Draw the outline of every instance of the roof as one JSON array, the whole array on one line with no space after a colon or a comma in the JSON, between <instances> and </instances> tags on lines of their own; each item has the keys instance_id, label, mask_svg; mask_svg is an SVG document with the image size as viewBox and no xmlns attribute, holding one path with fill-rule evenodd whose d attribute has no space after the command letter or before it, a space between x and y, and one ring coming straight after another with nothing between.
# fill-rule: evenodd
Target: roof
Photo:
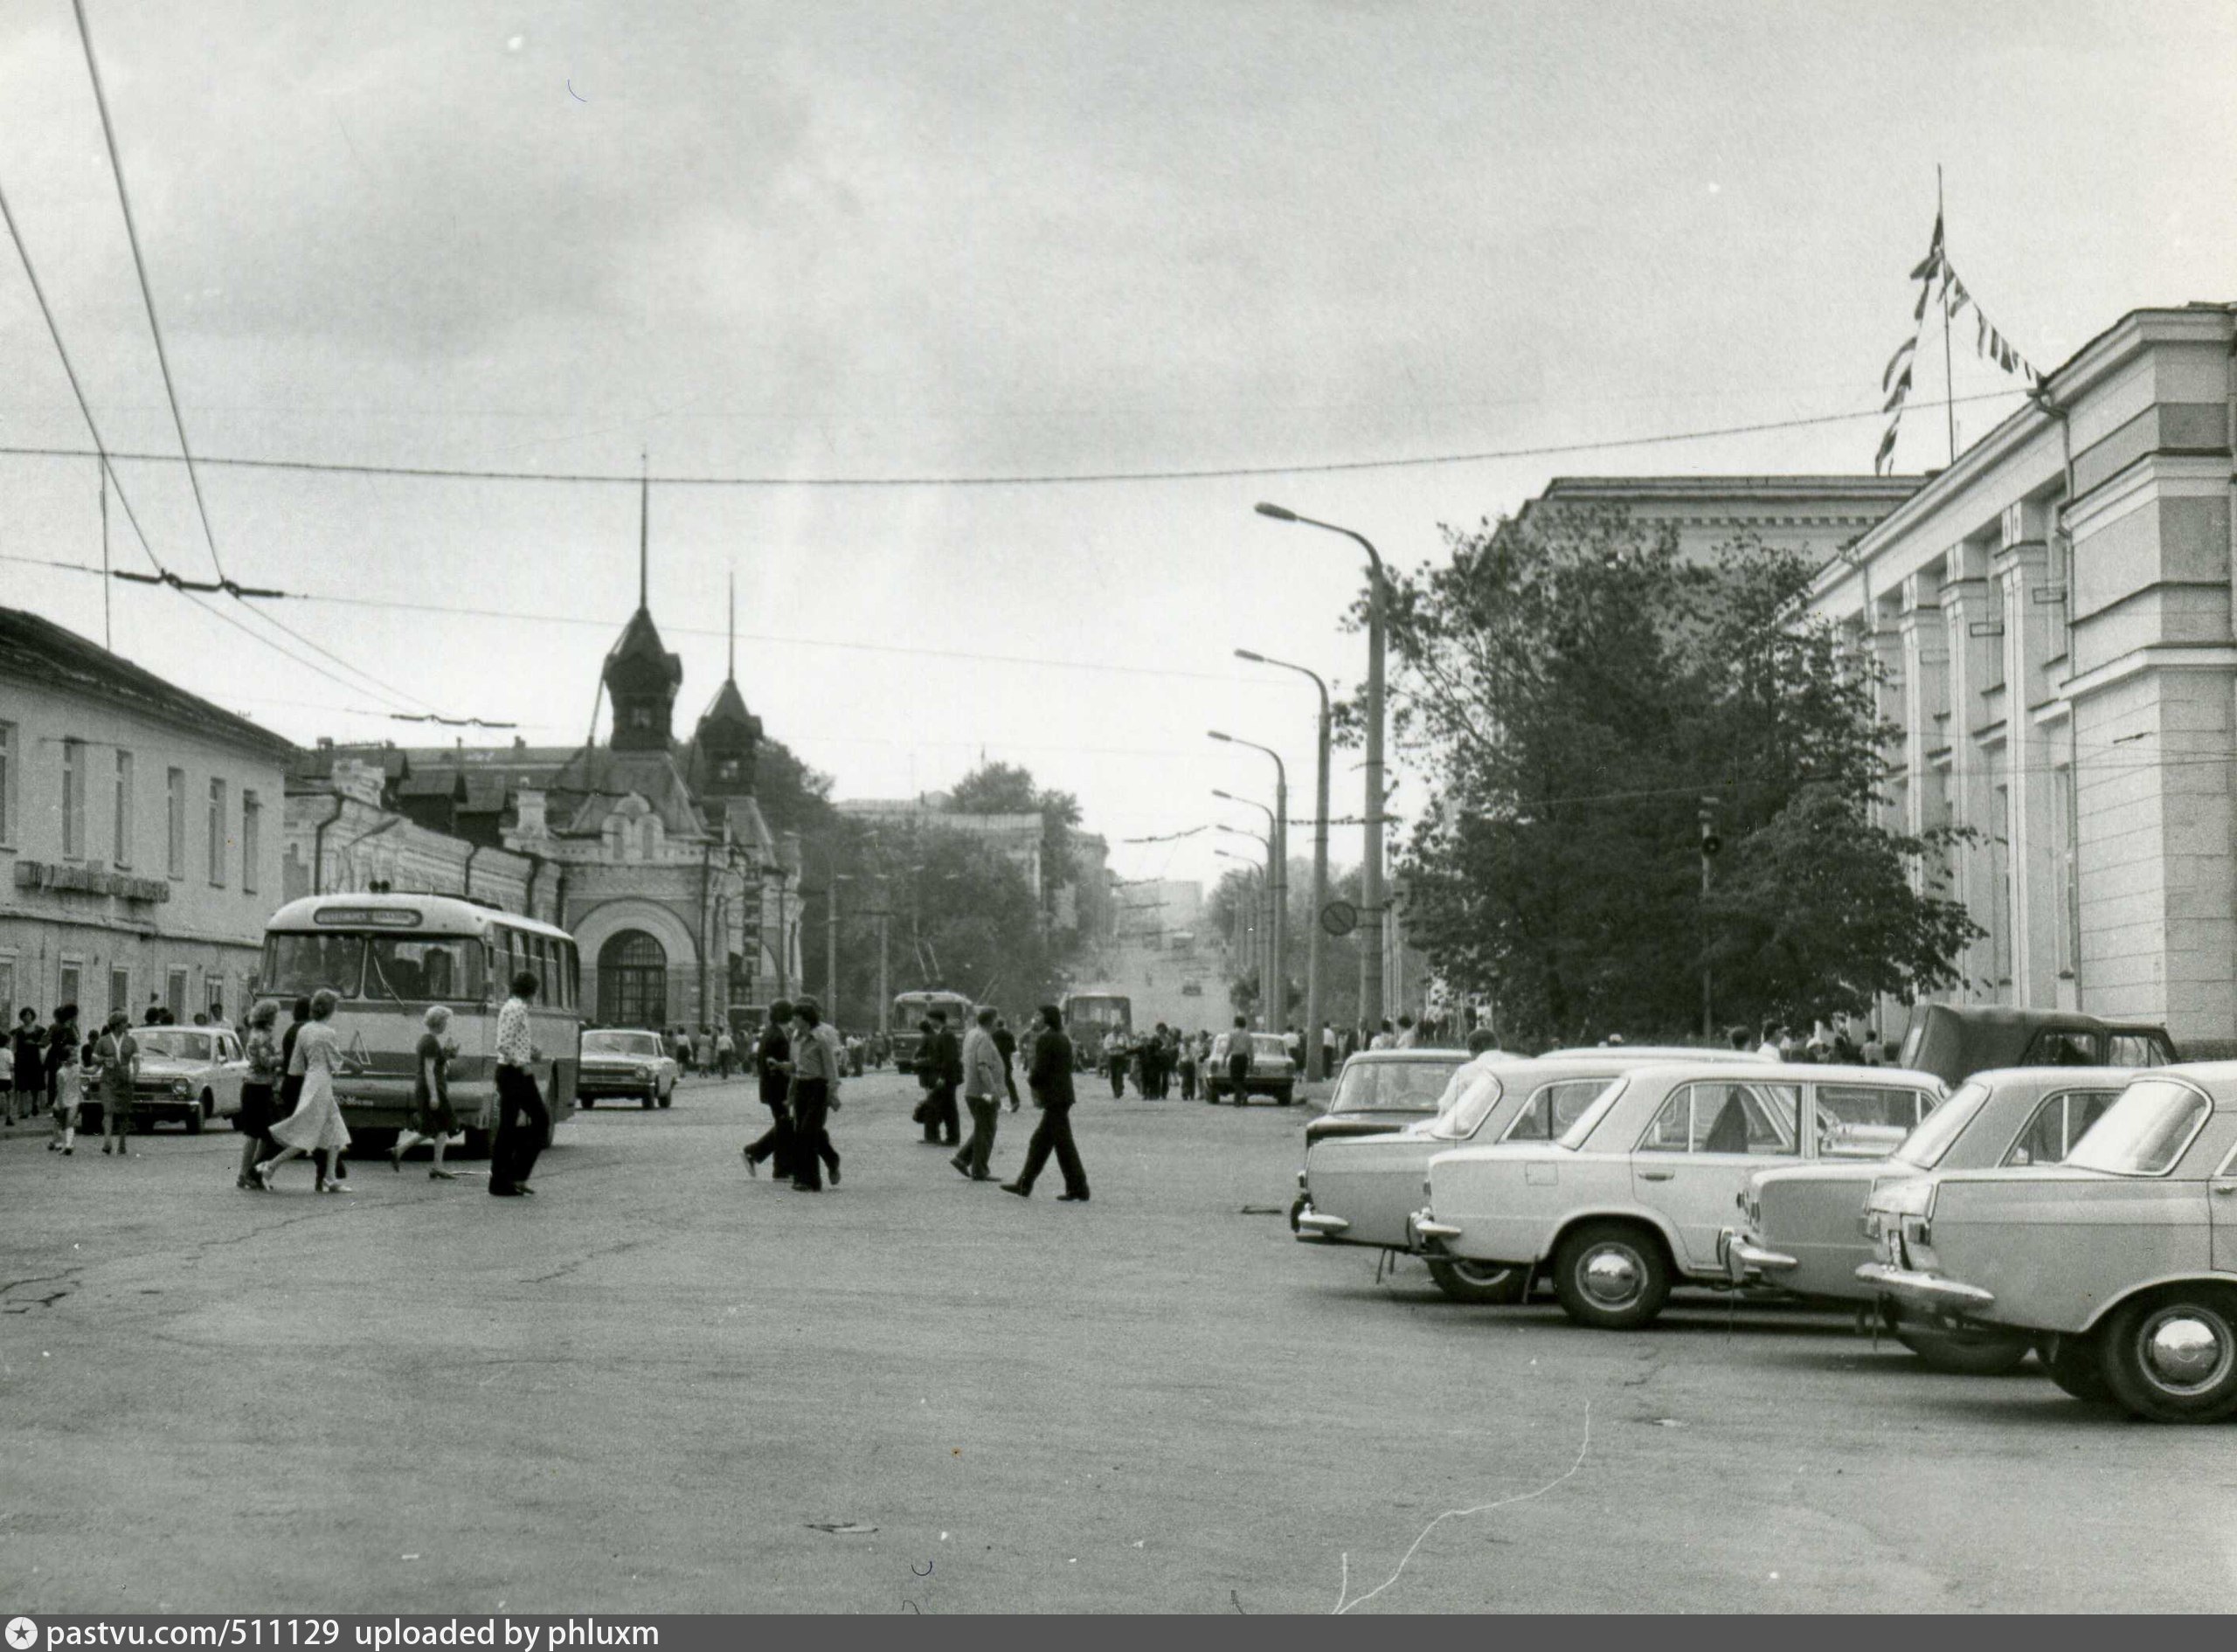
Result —
<instances>
[{"instance_id":1,"label":"roof","mask_svg":"<svg viewBox=\"0 0 2237 1652\"><path fill-rule=\"evenodd\" d=\"M181 688L65 628L27 611L0 607L0 671L58 692L93 697L127 712L158 720L214 741L242 749L284 764L295 756L297 748L284 737Z\"/></svg>"}]
</instances>

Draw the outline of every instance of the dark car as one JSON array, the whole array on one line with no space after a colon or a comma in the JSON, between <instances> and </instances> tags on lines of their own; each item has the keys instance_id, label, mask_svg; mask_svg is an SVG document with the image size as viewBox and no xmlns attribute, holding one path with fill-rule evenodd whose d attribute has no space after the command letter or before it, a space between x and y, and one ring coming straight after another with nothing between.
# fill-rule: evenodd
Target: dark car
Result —
<instances>
[{"instance_id":1,"label":"dark car","mask_svg":"<svg viewBox=\"0 0 2237 1652\"><path fill-rule=\"evenodd\" d=\"M1977 1072L1993 1068L2060 1066L2145 1068L2172 1064L2178 1057L2165 1028L2156 1025L2111 1022L2081 1013L1999 1007L1927 1005L1918 1008L1894 1064L1936 1075L1953 1089Z\"/></svg>"},{"instance_id":2,"label":"dark car","mask_svg":"<svg viewBox=\"0 0 2237 1652\"><path fill-rule=\"evenodd\" d=\"M1416 1048L1359 1052L1345 1061L1326 1110L1306 1125L1306 1145L1325 1138L1388 1133L1435 1115L1452 1077L1471 1058L1462 1050Z\"/></svg>"}]
</instances>

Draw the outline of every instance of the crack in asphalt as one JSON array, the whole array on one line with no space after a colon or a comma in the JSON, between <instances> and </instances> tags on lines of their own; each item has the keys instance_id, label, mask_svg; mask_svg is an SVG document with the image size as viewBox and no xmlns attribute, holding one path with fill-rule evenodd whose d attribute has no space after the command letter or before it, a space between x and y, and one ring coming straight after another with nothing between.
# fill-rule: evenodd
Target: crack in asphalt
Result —
<instances>
[{"instance_id":1,"label":"crack in asphalt","mask_svg":"<svg viewBox=\"0 0 2237 1652\"><path fill-rule=\"evenodd\" d=\"M643 1239L633 1239L620 1241L592 1250L547 1274L524 1278L519 1282L529 1283L544 1283L565 1276L597 1260L622 1254L642 1247L650 1241Z\"/></svg>"},{"instance_id":2,"label":"crack in asphalt","mask_svg":"<svg viewBox=\"0 0 2237 1652\"><path fill-rule=\"evenodd\" d=\"M73 1294L80 1287L82 1268L73 1268L56 1275L34 1276L0 1283L0 1313L20 1315L30 1312L32 1309L49 1307ZM59 1284L63 1288L43 1295L15 1298L12 1294L26 1287Z\"/></svg>"}]
</instances>

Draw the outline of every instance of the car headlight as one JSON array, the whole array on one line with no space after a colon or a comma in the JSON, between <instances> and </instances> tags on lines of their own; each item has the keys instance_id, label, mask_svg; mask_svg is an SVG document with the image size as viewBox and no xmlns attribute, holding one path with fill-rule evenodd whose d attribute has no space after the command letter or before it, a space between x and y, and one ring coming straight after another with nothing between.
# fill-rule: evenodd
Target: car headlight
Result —
<instances>
[{"instance_id":1,"label":"car headlight","mask_svg":"<svg viewBox=\"0 0 2237 1652\"><path fill-rule=\"evenodd\" d=\"M175 1080L170 1088L174 1096L183 1098L191 1095L191 1087L189 1082L184 1080Z\"/></svg>"},{"instance_id":2,"label":"car headlight","mask_svg":"<svg viewBox=\"0 0 2237 1652\"><path fill-rule=\"evenodd\" d=\"M640 1080L646 1080L651 1077L651 1070L648 1067L640 1064L634 1070L634 1076Z\"/></svg>"}]
</instances>

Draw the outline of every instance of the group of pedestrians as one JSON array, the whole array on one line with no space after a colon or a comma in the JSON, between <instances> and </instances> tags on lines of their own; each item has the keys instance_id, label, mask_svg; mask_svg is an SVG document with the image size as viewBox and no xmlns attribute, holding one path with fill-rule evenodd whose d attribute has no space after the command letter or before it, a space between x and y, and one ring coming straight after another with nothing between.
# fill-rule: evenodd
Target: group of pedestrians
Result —
<instances>
[{"instance_id":1,"label":"group of pedestrians","mask_svg":"<svg viewBox=\"0 0 2237 1652\"><path fill-rule=\"evenodd\" d=\"M1815 1019L1807 1034L1797 1034L1794 1026L1769 1019L1761 1025L1757 1052L1785 1062L1881 1066L1890 1059L1876 1026L1839 1011L1829 1019ZM1729 1040L1735 1050L1749 1047L1748 1029L1736 1026L1730 1029Z\"/></svg>"},{"instance_id":2,"label":"group of pedestrians","mask_svg":"<svg viewBox=\"0 0 2237 1652\"><path fill-rule=\"evenodd\" d=\"M839 1107L842 1049L835 1030L827 1025L814 999L804 998L795 1003L773 1003L751 1056L761 1101L772 1115L770 1129L742 1151L750 1176L765 1162L797 1191L821 1192L826 1171L835 1188L841 1180L841 1158L828 1137L828 1116Z\"/></svg>"},{"instance_id":3,"label":"group of pedestrians","mask_svg":"<svg viewBox=\"0 0 2237 1652\"><path fill-rule=\"evenodd\" d=\"M10 1129L16 1122L33 1123L44 1114L51 1124L48 1151L73 1157L89 1082L101 1113L104 1155L129 1156L128 1138L135 1115L137 1047L129 1032L130 1018L124 1011L113 1012L93 1040L84 1039L75 1004L57 1006L52 1024L42 1027L33 1007L20 1010L17 1024L7 1034L6 1123Z\"/></svg>"},{"instance_id":4,"label":"group of pedestrians","mask_svg":"<svg viewBox=\"0 0 2237 1652\"><path fill-rule=\"evenodd\" d=\"M1019 1176L1001 1185L1004 1192L1027 1198L1053 1155L1065 1185L1059 1202L1088 1202L1091 1193L1070 1128L1070 1111L1076 1102L1073 1081L1074 1053L1056 1006L1042 1006L1029 1035L1028 1087L1040 1113ZM969 1180L993 1181L991 1164L1003 1100L1014 1114L1021 1106L1014 1075L1016 1040L1001 1041L1008 1030L992 1007L980 1009L962 1052L964 1097L973 1120L972 1137L950 1163Z\"/></svg>"}]
</instances>

